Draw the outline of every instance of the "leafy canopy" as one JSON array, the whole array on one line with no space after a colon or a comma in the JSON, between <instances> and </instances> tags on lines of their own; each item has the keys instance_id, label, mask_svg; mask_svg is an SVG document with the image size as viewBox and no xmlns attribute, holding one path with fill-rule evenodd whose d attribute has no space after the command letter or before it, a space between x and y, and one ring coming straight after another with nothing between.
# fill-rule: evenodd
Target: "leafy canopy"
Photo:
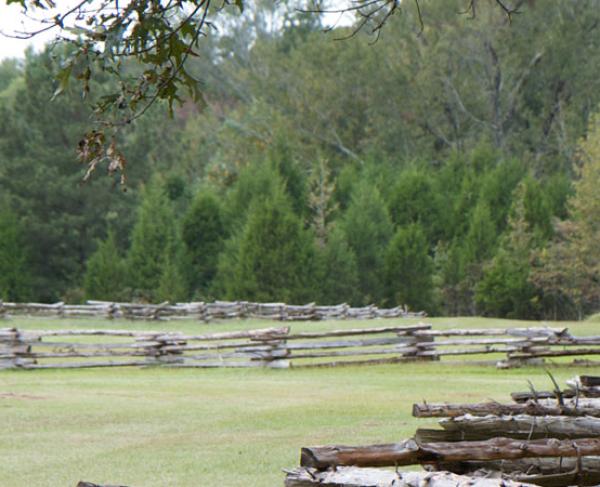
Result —
<instances>
[{"instance_id":1,"label":"leafy canopy","mask_svg":"<svg viewBox=\"0 0 600 487\"><path fill-rule=\"evenodd\" d=\"M97 128L88 131L79 144L79 157L90 166L85 178L90 177L100 163L107 163L110 173L125 172L125 158L115 143L116 132L140 117L158 100L166 100L172 114L174 103L189 98L198 103L205 103L201 86L185 62L191 57L200 57L200 40L216 30L218 25L227 31L227 15L236 11L242 15L246 6L252 6L248 0L225 0L219 3L212 0L172 0L168 2L157 0L100 1L82 0L60 6L53 0L5 0L8 5L15 4L21 7L23 16L36 22L35 26L25 31L14 30L12 36L27 39L48 32L55 32L57 40L65 41L71 46L70 55L56 76L57 84L53 99L64 92L73 77L81 83L83 95L87 97L91 90L91 81L105 75L114 80L115 90L92 98L91 103L100 123ZM308 0L299 3L305 13L354 13L356 20L347 37L352 37L363 29L378 37L383 26L397 10L409 8L397 0L346 0L332 10L323 9L318 1ZM511 19L513 14L519 11L522 1L509 4L507 0L495 0L496 5ZM424 26L420 0L414 0L411 7L415 10L421 32ZM479 1L469 0L464 11L475 16Z\"/></svg>"}]
</instances>

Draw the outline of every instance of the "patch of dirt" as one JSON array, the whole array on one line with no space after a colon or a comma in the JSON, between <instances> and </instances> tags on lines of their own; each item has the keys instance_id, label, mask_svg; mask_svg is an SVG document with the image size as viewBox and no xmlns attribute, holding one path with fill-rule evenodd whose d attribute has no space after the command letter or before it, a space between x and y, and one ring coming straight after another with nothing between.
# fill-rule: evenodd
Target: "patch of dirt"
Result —
<instances>
[{"instance_id":1,"label":"patch of dirt","mask_svg":"<svg viewBox=\"0 0 600 487\"><path fill-rule=\"evenodd\" d=\"M10 399L33 400L42 400L47 398L44 398L46 397L27 394L23 394L8 392L0 392L0 399Z\"/></svg>"}]
</instances>

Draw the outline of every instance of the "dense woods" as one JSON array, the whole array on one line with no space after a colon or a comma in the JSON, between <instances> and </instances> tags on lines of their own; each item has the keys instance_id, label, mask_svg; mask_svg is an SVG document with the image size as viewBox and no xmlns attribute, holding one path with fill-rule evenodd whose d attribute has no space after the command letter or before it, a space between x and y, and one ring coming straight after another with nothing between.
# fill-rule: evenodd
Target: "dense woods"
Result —
<instances>
[{"instance_id":1,"label":"dense woods","mask_svg":"<svg viewBox=\"0 0 600 487\"><path fill-rule=\"evenodd\" d=\"M128 191L121 191L117 180L98 174L84 185L74 149L88 127L91 115L76 85L51 102L56 87L53 79L70 47L61 46L0 63L0 299L80 302L85 298L146 301L230 299L239 300L393 305L402 304L434 314L474 314L528 318L579 318L600 309L600 119L594 115L600 105L600 3L596 1L563 2L529 2L512 22L497 8L482 2L474 19L459 14L461 2L421 2L424 31L408 9L387 23L377 44L362 32L344 41L333 41L352 31L340 27L325 35L318 16L302 15L286 5L257 2L241 16L227 17L219 33L204 40L200 54L189 58L189 70L200 80L207 106L185 102L170 119L167 107L156 104L146 115L119 134L119 144L128 161ZM91 81L98 96L110 91L110 80L99 77Z\"/></svg>"}]
</instances>

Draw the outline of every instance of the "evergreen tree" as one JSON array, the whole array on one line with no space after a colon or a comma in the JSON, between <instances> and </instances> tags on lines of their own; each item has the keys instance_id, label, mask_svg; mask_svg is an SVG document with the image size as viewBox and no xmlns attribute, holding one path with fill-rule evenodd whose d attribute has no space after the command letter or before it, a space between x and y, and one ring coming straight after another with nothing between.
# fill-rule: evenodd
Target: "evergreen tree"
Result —
<instances>
[{"instance_id":1,"label":"evergreen tree","mask_svg":"<svg viewBox=\"0 0 600 487\"><path fill-rule=\"evenodd\" d=\"M318 302L325 305L335 304L343 302L354 304L358 303L359 278L358 274L356 256L348 244L344 234L338 227L330 232L326 244L322 247L318 247L317 253L318 259Z\"/></svg>"},{"instance_id":2,"label":"evergreen tree","mask_svg":"<svg viewBox=\"0 0 600 487\"><path fill-rule=\"evenodd\" d=\"M494 247L496 243L496 226L492 218L492 213L488 204L485 200L480 199L474 209L469 224L468 232L465 237L465 249L467 253L469 261L473 263L480 263L492 255Z\"/></svg>"},{"instance_id":3,"label":"evergreen tree","mask_svg":"<svg viewBox=\"0 0 600 487\"><path fill-rule=\"evenodd\" d=\"M600 193L598 189L600 182L600 117L591 118L587 138L580 143L581 165L578 179L574 185L575 192L568 202L569 219L557 225L557 238L539 253L537 266L532 274L532 281L543 290L546 299L556 308L566 310L565 301L570 304L576 317L581 319L585 314L600 310ZM555 308L553 315L558 314Z\"/></svg>"},{"instance_id":4,"label":"evergreen tree","mask_svg":"<svg viewBox=\"0 0 600 487\"><path fill-rule=\"evenodd\" d=\"M399 229L391 240L385 255L385 268L386 292L389 305L407 305L413 310L426 310L431 311L433 306L433 262L428 253L428 243L421 225L413 223Z\"/></svg>"},{"instance_id":5,"label":"evergreen tree","mask_svg":"<svg viewBox=\"0 0 600 487\"><path fill-rule=\"evenodd\" d=\"M395 185L389 205L391 218L396 227L417 223L421 224L423 231L425 231L429 241L436 242L443 236L443 204L438 189L435 184L435 175L427 172L414 169L410 169L401 172Z\"/></svg>"},{"instance_id":6,"label":"evergreen tree","mask_svg":"<svg viewBox=\"0 0 600 487\"><path fill-rule=\"evenodd\" d=\"M384 273L384 255L393 230L387 209L377 189L365 181L361 181L354 190L351 202L340 224L350 247L356 255L360 282L359 290L360 294L359 300L361 304L380 303L385 299L385 289L382 277Z\"/></svg>"},{"instance_id":7,"label":"evergreen tree","mask_svg":"<svg viewBox=\"0 0 600 487\"><path fill-rule=\"evenodd\" d=\"M240 234L235 236L219 260L218 283L224 291L227 299L243 299L257 301L267 301L304 302L314 298L314 246L312 234L303 229L301 220L293 214L289 198L280 183L271 193L255 200L248 211L248 218Z\"/></svg>"},{"instance_id":8,"label":"evergreen tree","mask_svg":"<svg viewBox=\"0 0 600 487\"><path fill-rule=\"evenodd\" d=\"M185 280L182 275L180 268L178 257L179 253L171 244L164 261L158 287L155 294L155 299L158 303L167 301L172 303L184 301L188 298L188 288L185 284Z\"/></svg>"},{"instance_id":9,"label":"evergreen tree","mask_svg":"<svg viewBox=\"0 0 600 487\"><path fill-rule=\"evenodd\" d=\"M30 249L29 265L33 300L53 301L61 298L68 290L81 286L87 260L96 248L96 240L106 235L106 219L108 214L115 214L114 222L121 229L128 227L134 198L128 193L111 191L112 181L106 177L81 185L83 175L74 150L88 123L91 115L79 91L69 89L55 102L50 102L54 89L51 82L53 70L64 60L67 48L57 47L38 54L28 53L24 63L22 82L14 86L14 92L5 98L0 97L0 194L10 196Z\"/></svg>"},{"instance_id":10,"label":"evergreen tree","mask_svg":"<svg viewBox=\"0 0 600 487\"><path fill-rule=\"evenodd\" d=\"M176 237L176 230L175 217L170 201L165 192L159 178L155 178L152 182L143 189L140 206L138 208L136 221L132 231L131 245L127 255L127 268L128 282L135 295L142 299L152 301L156 300L156 294L165 265L168 260L170 251L174 248L173 243Z\"/></svg>"},{"instance_id":11,"label":"evergreen tree","mask_svg":"<svg viewBox=\"0 0 600 487\"><path fill-rule=\"evenodd\" d=\"M0 207L0 300L13 301L19 301L28 299L31 295L31 287L30 264L28 254L28 248L25 241L23 229L19 223L14 213L7 204Z\"/></svg>"},{"instance_id":12,"label":"evergreen tree","mask_svg":"<svg viewBox=\"0 0 600 487\"><path fill-rule=\"evenodd\" d=\"M183 258L185 265L184 271L189 288L193 293L198 292L200 296L205 296L209 289L215 276L217 269L218 256L222 249L222 245L225 238L225 225L220 202L216 195L211 190L201 190L195 197L182 222L182 238L184 250Z\"/></svg>"},{"instance_id":13,"label":"evergreen tree","mask_svg":"<svg viewBox=\"0 0 600 487\"><path fill-rule=\"evenodd\" d=\"M125 264L120 254L116 241L114 230L110 229L105 240L99 242L96 250L89 258L86 265L86 272L84 276L84 285L85 295L87 299L115 301L126 299L125 284L126 271Z\"/></svg>"},{"instance_id":14,"label":"evergreen tree","mask_svg":"<svg viewBox=\"0 0 600 487\"><path fill-rule=\"evenodd\" d=\"M524 181L515 189L514 201L509 220L507 231L502 237L499 250L490 262L484 266L482 279L475 287L475 298L479 312L488 315L512 318L535 318L537 297L535 288L529 281L531 256L535 245L534 229L536 225L528 222L526 203L531 200L531 181Z\"/></svg>"},{"instance_id":15,"label":"evergreen tree","mask_svg":"<svg viewBox=\"0 0 600 487\"><path fill-rule=\"evenodd\" d=\"M226 223L228 227L235 230L243 225L246 220L247 213L254 200L265 198L277 191L277 186L282 184L282 181L277 170L273 168L272 164L262 162L257 164L253 164L243 169L234 185L227 195L224 211Z\"/></svg>"}]
</instances>

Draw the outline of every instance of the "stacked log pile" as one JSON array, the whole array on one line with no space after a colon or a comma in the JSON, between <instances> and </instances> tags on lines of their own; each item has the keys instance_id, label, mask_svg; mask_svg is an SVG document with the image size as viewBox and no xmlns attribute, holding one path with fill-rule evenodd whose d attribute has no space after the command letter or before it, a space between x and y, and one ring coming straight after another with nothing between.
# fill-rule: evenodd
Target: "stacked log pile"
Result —
<instances>
[{"instance_id":1,"label":"stacked log pile","mask_svg":"<svg viewBox=\"0 0 600 487\"><path fill-rule=\"evenodd\" d=\"M72 305L61 302L52 304L0 302L0 319L12 316L39 316L63 318L70 317L98 317L110 319L119 318L133 320L163 320L194 319L203 321L253 318L283 321L314 321L340 319L412 318L425 316L424 312L410 312L404 307L381 309L373 305L356 309L344 303L332 306L318 306L313 303L302 305L290 305L283 303L257 303L242 301L230 302L226 301L204 302L147 304L139 303L122 303L90 300L86 304Z\"/></svg>"},{"instance_id":2,"label":"stacked log pile","mask_svg":"<svg viewBox=\"0 0 600 487\"><path fill-rule=\"evenodd\" d=\"M341 446L308 447L301 450L300 467L288 473L285 485L289 487L315 485L343 485L362 486L397 485L392 482L395 472L373 468L422 465L429 474L440 475L455 474L477 479L496 479L500 481L533 484L545 487L590 486L600 484L600 377L581 376L569 381L567 390L541 393L532 390L533 398L524 398L524 393L513 393L519 402L508 404L492 402L473 404L418 404L413 406L413 415L417 417L443 417L440 423L441 429L418 429L414 438L398 443L357 447ZM358 481L346 484L342 481L336 484L331 480L343 467ZM473 480L471 485L478 485L480 480Z\"/></svg>"}]
</instances>

